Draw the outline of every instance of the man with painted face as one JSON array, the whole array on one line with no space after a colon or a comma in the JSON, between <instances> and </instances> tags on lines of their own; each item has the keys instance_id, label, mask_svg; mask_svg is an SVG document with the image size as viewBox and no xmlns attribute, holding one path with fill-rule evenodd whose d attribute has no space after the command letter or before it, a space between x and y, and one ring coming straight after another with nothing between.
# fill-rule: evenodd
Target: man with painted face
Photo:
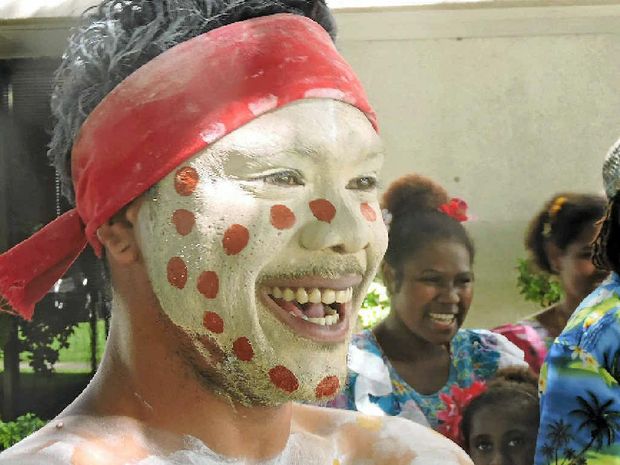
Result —
<instances>
[{"instance_id":1,"label":"man with painted face","mask_svg":"<svg viewBox=\"0 0 620 465\"><path fill-rule=\"evenodd\" d=\"M374 114L354 73L334 48L328 33L333 33L333 21L323 1L107 0L89 13L73 36L58 75L52 106L57 120L50 152L76 208L55 220L34 236L0 256L0 291L2 308L30 318L34 305L88 244L107 261L113 293L113 312L109 341L100 368L89 386L69 407L43 429L0 456L0 464L142 465L246 463L293 464L469 464L467 456L452 443L407 421L295 404L328 400L338 393L346 373L346 349L357 311L386 247L386 232L378 214L375 179L384 159Z\"/></svg>"}]
</instances>

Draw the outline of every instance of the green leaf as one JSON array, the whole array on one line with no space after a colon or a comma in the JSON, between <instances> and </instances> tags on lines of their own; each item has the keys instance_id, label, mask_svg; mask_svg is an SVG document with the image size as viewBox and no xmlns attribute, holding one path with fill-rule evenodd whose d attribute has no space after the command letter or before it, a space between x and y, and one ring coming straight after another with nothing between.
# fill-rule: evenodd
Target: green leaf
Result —
<instances>
[{"instance_id":1,"label":"green leaf","mask_svg":"<svg viewBox=\"0 0 620 465\"><path fill-rule=\"evenodd\" d=\"M374 326L388 315L390 310L390 301L385 287L379 278L375 278L375 280L371 285L365 299L362 304L358 317L359 324L363 329L368 329Z\"/></svg>"},{"instance_id":2,"label":"green leaf","mask_svg":"<svg viewBox=\"0 0 620 465\"><path fill-rule=\"evenodd\" d=\"M517 268L518 272L517 285L520 294L524 296L525 300L534 302L545 308L559 301L562 297L562 290L558 281L552 276L536 269L531 260L522 258L518 260Z\"/></svg>"},{"instance_id":3,"label":"green leaf","mask_svg":"<svg viewBox=\"0 0 620 465\"><path fill-rule=\"evenodd\" d=\"M14 421L8 422L0 422L0 451L8 448L20 441L45 425L46 422L31 413L28 413L19 417Z\"/></svg>"}]
</instances>

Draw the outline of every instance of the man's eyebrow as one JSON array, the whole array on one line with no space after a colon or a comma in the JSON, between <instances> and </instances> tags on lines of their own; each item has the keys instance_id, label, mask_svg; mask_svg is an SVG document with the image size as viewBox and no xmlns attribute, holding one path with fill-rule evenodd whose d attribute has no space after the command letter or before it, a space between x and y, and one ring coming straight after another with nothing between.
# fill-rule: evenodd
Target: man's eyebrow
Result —
<instances>
[{"instance_id":1,"label":"man's eyebrow","mask_svg":"<svg viewBox=\"0 0 620 465\"><path fill-rule=\"evenodd\" d=\"M330 150L323 146L315 146L313 147L298 147L293 150L292 151L298 154L310 157L311 158L319 158ZM359 162L365 162L378 157L384 156L384 150L381 148L370 148L372 149L361 151L356 151L358 155Z\"/></svg>"},{"instance_id":2,"label":"man's eyebrow","mask_svg":"<svg viewBox=\"0 0 620 465\"><path fill-rule=\"evenodd\" d=\"M256 158L260 159L260 155L268 153L273 156L284 158L291 156L296 156L307 157L311 159L320 159L329 149L319 146L309 147L297 146L293 146L285 150L271 151L269 147L243 148L229 148L223 151L226 156L250 158ZM359 163L363 163L378 157L384 156L384 149L371 149L359 154Z\"/></svg>"}]
</instances>

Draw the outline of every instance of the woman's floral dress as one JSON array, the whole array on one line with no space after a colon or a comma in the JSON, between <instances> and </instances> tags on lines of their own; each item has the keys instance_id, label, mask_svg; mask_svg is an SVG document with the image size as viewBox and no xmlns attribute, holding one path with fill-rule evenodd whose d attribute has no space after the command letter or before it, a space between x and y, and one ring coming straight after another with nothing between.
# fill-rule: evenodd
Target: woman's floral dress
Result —
<instances>
[{"instance_id":1,"label":"woman's floral dress","mask_svg":"<svg viewBox=\"0 0 620 465\"><path fill-rule=\"evenodd\" d=\"M538 375L547 354L549 347L553 344L553 339L548 332L535 317L520 321L515 324L506 324L492 329L492 331L504 336L524 352L525 360L533 371Z\"/></svg>"},{"instance_id":2,"label":"woman's floral dress","mask_svg":"<svg viewBox=\"0 0 620 465\"><path fill-rule=\"evenodd\" d=\"M546 361L541 370L539 385L541 396L541 421L538 437L535 465L595 465L620 464L620 277L614 273L588 297L582 302L569 321L566 327L550 348Z\"/></svg>"},{"instance_id":3,"label":"woman's floral dress","mask_svg":"<svg viewBox=\"0 0 620 465\"><path fill-rule=\"evenodd\" d=\"M338 398L331 402L330 406L360 411L366 414L400 416L431 427L453 439L457 439L461 409L471 398L480 392L481 383L493 377L498 368L513 365L525 365L522 351L502 336L485 330L460 329L451 342L451 363L448 381L439 391L429 395L420 394L401 378L384 354L372 332L368 330L354 336L350 346L348 366L349 370L347 387Z\"/></svg>"}]
</instances>

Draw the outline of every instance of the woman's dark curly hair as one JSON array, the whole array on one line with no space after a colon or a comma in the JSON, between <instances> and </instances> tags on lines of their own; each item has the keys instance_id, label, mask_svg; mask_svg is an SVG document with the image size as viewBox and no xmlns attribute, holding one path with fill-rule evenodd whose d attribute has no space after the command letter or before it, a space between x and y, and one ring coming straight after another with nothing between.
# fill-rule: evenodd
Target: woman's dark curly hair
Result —
<instances>
[{"instance_id":1,"label":"woman's dark curly hair","mask_svg":"<svg viewBox=\"0 0 620 465\"><path fill-rule=\"evenodd\" d=\"M411 174L400 177L391 184L382 197L382 208L388 211L391 216L389 228L389 241L384 260L395 272L395 285L398 290L402 281L403 267L405 262L430 243L437 241L454 240L465 246L469 253L472 263L475 255L475 248L472 240L461 223L455 219L439 210L440 206L445 204L450 200L446 190L430 179L419 175Z\"/></svg>"},{"instance_id":2,"label":"woman's dark curly hair","mask_svg":"<svg viewBox=\"0 0 620 465\"><path fill-rule=\"evenodd\" d=\"M620 273L620 192L618 192L609 202L605 216L602 222L601 229L594 243L593 261L596 267L605 270Z\"/></svg>"},{"instance_id":3,"label":"woman's dark curly hair","mask_svg":"<svg viewBox=\"0 0 620 465\"><path fill-rule=\"evenodd\" d=\"M105 0L100 4L86 11L82 17L81 23L73 32L57 73L52 98L52 112L55 122L48 154L60 177L63 193L70 203L74 204L74 194L71 179L70 154L73 142L86 117L111 90L131 73L160 54L180 43L217 28L247 19L282 13L291 13L308 17L319 23L334 39L335 35L335 22L324 0Z\"/></svg>"},{"instance_id":4,"label":"woman's dark curly hair","mask_svg":"<svg viewBox=\"0 0 620 465\"><path fill-rule=\"evenodd\" d=\"M497 409L497 414L501 416L501 406L512 405L518 402L521 408L530 410L532 414L532 425L538 425L539 417L538 380L534 373L528 367L508 367L497 371L495 376L488 384L486 391L471 401L464 411L461 423L461 430L463 435L465 450L469 451L469 438L473 419L477 412L483 408L491 406Z\"/></svg>"},{"instance_id":5,"label":"woman's dark curly hair","mask_svg":"<svg viewBox=\"0 0 620 465\"><path fill-rule=\"evenodd\" d=\"M606 199L601 195L572 193L568 192L555 195L549 200L530 222L525 238L525 247L530 253L535 263L541 270L551 274L555 274L547 254L547 246L550 242L563 251L572 243L580 237L584 230L596 224L604 216L606 207Z\"/></svg>"},{"instance_id":6,"label":"woman's dark curly hair","mask_svg":"<svg viewBox=\"0 0 620 465\"><path fill-rule=\"evenodd\" d=\"M593 259L595 266L604 270L609 271L620 272L620 185L619 181L620 175L620 139L618 139L610 149L607 155L604 163L602 172L606 195L609 200L607 211L597 238L594 245L594 252Z\"/></svg>"}]
</instances>

